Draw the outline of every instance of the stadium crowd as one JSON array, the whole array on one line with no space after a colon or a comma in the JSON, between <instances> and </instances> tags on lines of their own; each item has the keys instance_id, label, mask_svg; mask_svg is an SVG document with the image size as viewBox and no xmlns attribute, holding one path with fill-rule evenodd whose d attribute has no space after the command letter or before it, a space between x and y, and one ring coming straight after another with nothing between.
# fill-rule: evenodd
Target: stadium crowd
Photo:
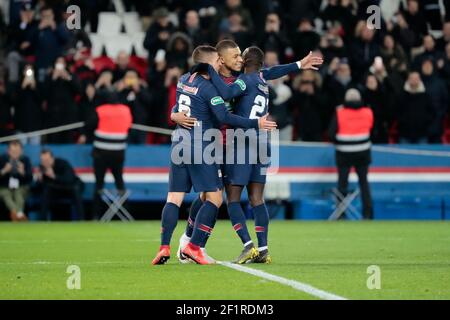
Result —
<instances>
[{"instance_id":1,"label":"stadium crowd","mask_svg":"<svg viewBox=\"0 0 450 320\"><path fill-rule=\"evenodd\" d=\"M206 43L214 45L219 39L233 38L242 49L255 44L265 50L267 66L299 60L312 50L325 56L325 64L319 72L305 71L270 83L271 93L270 112L277 122L284 140L329 141L327 132L336 107L342 103L347 89L354 87L359 89L366 104L372 108L376 120L371 140L375 143L450 143L449 97L450 77L450 1L428 0L269 0L200 0L196 1L182 0L161 1L123 0L126 11L138 11L145 33L143 44L149 57L137 57L135 50L123 51L111 58L105 48L103 56L93 57L91 50L93 44L89 34L97 32L100 11L115 11L113 0L7 0L0 9L0 136L58 126L87 120L96 106L96 91L103 87L114 88L122 102L130 107L135 123L165 128L174 126L169 117L175 98L176 84L179 76L191 68L190 54L195 46ZM92 132L69 131L40 138L30 138L28 143L88 143L92 141ZM70 30L65 23L69 16L65 9L73 3L81 8L81 29ZM129 138L131 143L167 143L169 137L133 132ZM368 29L367 21L374 12L367 13L367 8L375 4L381 7L380 29Z\"/></svg>"}]
</instances>

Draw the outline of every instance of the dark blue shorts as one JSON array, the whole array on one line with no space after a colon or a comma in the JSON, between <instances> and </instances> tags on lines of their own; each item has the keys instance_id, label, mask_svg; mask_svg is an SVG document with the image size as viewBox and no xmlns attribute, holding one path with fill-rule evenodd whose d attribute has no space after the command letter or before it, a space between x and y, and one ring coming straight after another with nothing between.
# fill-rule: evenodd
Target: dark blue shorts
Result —
<instances>
[{"instance_id":1,"label":"dark blue shorts","mask_svg":"<svg viewBox=\"0 0 450 320\"><path fill-rule=\"evenodd\" d=\"M250 183L258 183L265 184L266 182L267 170L270 166L270 145L268 148L268 158L265 158L264 162L259 159L258 148L247 145L240 147L244 148L240 151L245 155L245 159L238 160L238 152L239 154L238 146L234 143L231 147L229 144L224 152L224 159L228 160L226 152L229 152L230 148L234 148L234 161L231 163L225 163L223 166L224 183L226 184L246 186ZM251 156L256 157L251 161Z\"/></svg>"},{"instance_id":2,"label":"dark blue shorts","mask_svg":"<svg viewBox=\"0 0 450 320\"><path fill-rule=\"evenodd\" d=\"M212 192L223 189L222 174L219 165L215 164L208 165L206 164L175 164L171 162L169 174L169 192L181 192L190 193L192 186L195 192Z\"/></svg>"},{"instance_id":3,"label":"dark blue shorts","mask_svg":"<svg viewBox=\"0 0 450 320\"><path fill-rule=\"evenodd\" d=\"M270 166L266 164L225 164L224 167L224 183L227 184L245 186L251 183L257 183L266 184L266 169Z\"/></svg>"}]
</instances>

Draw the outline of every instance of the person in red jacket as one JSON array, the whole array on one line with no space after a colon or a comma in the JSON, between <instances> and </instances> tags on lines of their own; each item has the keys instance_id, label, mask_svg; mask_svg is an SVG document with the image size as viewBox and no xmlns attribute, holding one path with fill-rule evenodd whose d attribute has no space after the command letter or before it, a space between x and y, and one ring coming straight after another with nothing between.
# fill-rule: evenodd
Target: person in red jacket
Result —
<instances>
[{"instance_id":1,"label":"person in red jacket","mask_svg":"<svg viewBox=\"0 0 450 320\"><path fill-rule=\"evenodd\" d=\"M346 92L344 105L338 106L334 117L330 126L330 136L335 143L336 153L336 163L338 171L338 189L341 194L346 195L348 186L348 178L352 167L354 167L358 176L363 205L363 218L372 220L373 216L372 200L368 180L368 172L371 161L371 132L373 127L374 121L373 113L371 109L363 104L360 92L356 89L350 89Z\"/></svg>"}]
</instances>

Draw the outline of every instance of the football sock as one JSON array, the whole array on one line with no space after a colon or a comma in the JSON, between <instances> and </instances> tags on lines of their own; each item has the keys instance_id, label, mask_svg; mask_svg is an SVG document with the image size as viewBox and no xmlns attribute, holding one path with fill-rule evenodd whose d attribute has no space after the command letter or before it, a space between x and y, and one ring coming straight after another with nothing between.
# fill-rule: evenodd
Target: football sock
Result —
<instances>
[{"instance_id":1,"label":"football sock","mask_svg":"<svg viewBox=\"0 0 450 320\"><path fill-rule=\"evenodd\" d=\"M173 203L167 202L164 207L162 212L161 245L170 245L171 238L174 230L177 224L179 213L179 207Z\"/></svg>"},{"instance_id":2,"label":"football sock","mask_svg":"<svg viewBox=\"0 0 450 320\"><path fill-rule=\"evenodd\" d=\"M245 215L241 206L240 202L233 202L228 204L228 213L232 224L234 229L240 238L244 245L248 245L252 241L247 228Z\"/></svg>"},{"instance_id":3,"label":"football sock","mask_svg":"<svg viewBox=\"0 0 450 320\"><path fill-rule=\"evenodd\" d=\"M190 243L194 245L199 247L206 242L212 231L217 215L218 209L213 203L209 201L205 201L199 211L196 219L193 234Z\"/></svg>"},{"instance_id":4,"label":"football sock","mask_svg":"<svg viewBox=\"0 0 450 320\"><path fill-rule=\"evenodd\" d=\"M198 212L203 204L203 202L200 197L200 195L192 202L189 213L188 221L185 232L186 236L190 238L192 235L194 228L195 221L197 216Z\"/></svg>"},{"instance_id":5,"label":"football sock","mask_svg":"<svg viewBox=\"0 0 450 320\"><path fill-rule=\"evenodd\" d=\"M269 216L267 208L265 204L265 203L262 204L258 206L254 207L253 206L253 211L255 219L255 229L258 240L258 248L262 250L267 249L268 234Z\"/></svg>"}]
</instances>

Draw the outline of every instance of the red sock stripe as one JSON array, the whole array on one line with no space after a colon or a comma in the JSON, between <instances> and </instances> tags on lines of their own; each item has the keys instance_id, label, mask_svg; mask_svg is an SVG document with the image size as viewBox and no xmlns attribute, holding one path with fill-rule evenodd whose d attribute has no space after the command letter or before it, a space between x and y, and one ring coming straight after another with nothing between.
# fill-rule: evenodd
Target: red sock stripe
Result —
<instances>
[{"instance_id":1,"label":"red sock stripe","mask_svg":"<svg viewBox=\"0 0 450 320\"><path fill-rule=\"evenodd\" d=\"M194 226L194 223L190 217L189 216L188 221L189 225Z\"/></svg>"},{"instance_id":2,"label":"red sock stripe","mask_svg":"<svg viewBox=\"0 0 450 320\"><path fill-rule=\"evenodd\" d=\"M198 229L207 233L211 233L213 229L203 224L201 224Z\"/></svg>"},{"instance_id":3,"label":"red sock stripe","mask_svg":"<svg viewBox=\"0 0 450 320\"><path fill-rule=\"evenodd\" d=\"M238 223L233 226L233 227L235 231L239 231L242 227L243 226L239 223Z\"/></svg>"},{"instance_id":4,"label":"red sock stripe","mask_svg":"<svg viewBox=\"0 0 450 320\"><path fill-rule=\"evenodd\" d=\"M255 229L256 232L265 232L265 227L260 226L256 226Z\"/></svg>"}]
</instances>

